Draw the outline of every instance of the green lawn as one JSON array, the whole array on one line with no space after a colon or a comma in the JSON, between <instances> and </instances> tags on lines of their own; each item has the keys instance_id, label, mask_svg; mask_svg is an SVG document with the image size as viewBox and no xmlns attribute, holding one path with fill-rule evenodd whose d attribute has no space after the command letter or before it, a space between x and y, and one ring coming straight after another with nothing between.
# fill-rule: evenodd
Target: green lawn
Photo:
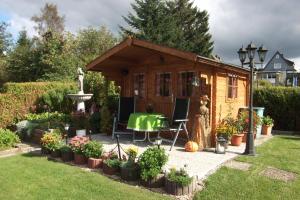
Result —
<instances>
[{"instance_id":1,"label":"green lawn","mask_svg":"<svg viewBox=\"0 0 300 200\"><path fill-rule=\"evenodd\" d=\"M196 200L209 199L213 200L224 199L255 199L259 200L276 199L288 199L295 200L300 199L300 137L284 136L276 136L271 140L259 147L257 149L258 156L253 157L247 156L239 156L236 160L252 163L253 165L250 170L246 172L223 167L207 179L205 189L202 191L197 193L194 199ZM297 180L287 183L277 180L273 180L259 175L260 172L268 166L274 167L299 174Z\"/></svg>"},{"instance_id":2,"label":"green lawn","mask_svg":"<svg viewBox=\"0 0 300 200\"><path fill-rule=\"evenodd\" d=\"M119 199L142 200L150 199L157 200L171 199L167 196L165 196L118 182L105 177L98 173L85 172L77 167L71 166L65 164L52 162L43 157L33 156L29 154L22 155L5 158L0 158L0 200L14 200L18 199L22 200L41 199L50 199L61 200L65 199L84 200L84 199L115 200Z\"/></svg>"}]
</instances>

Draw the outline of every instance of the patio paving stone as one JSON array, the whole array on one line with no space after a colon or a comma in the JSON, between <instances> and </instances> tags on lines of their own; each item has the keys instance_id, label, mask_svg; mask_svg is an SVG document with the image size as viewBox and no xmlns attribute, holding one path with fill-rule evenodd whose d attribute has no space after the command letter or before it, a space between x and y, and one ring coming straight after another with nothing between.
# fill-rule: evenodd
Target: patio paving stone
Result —
<instances>
[{"instance_id":1,"label":"patio paving stone","mask_svg":"<svg viewBox=\"0 0 300 200\"><path fill-rule=\"evenodd\" d=\"M170 167L182 168L186 164L189 175L196 177L197 180L203 180L207 178L211 174L214 172L225 163L233 159L237 156L244 152L245 146L245 143L238 147L233 146L229 146L227 150L226 154L216 154L213 152L206 151L192 152L185 152L183 145L174 146L173 150L169 152L170 144L164 144L160 147L165 149L169 156L169 159L164 169L167 171ZM135 145L139 147L139 155L146 150L148 146L153 146L152 144L144 142L137 142L133 144L130 137L122 136L120 139L120 143L123 149L130 147L131 145ZM111 137L104 134L95 134L97 135L92 135L92 139L98 140L102 142L104 146L105 151L109 151L113 149L116 145L116 140L112 140ZM271 138L273 136L263 136L255 140L255 145L259 145Z\"/></svg>"}]
</instances>

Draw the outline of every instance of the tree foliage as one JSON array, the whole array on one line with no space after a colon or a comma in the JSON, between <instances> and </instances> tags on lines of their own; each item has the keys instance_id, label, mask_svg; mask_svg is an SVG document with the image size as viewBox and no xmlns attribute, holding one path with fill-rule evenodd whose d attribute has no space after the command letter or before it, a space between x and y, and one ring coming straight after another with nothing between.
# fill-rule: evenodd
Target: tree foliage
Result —
<instances>
[{"instance_id":1,"label":"tree foliage","mask_svg":"<svg viewBox=\"0 0 300 200\"><path fill-rule=\"evenodd\" d=\"M208 15L206 11L200 11L197 7L193 6L193 2L189 0L171 0L167 1L161 0L135 0L135 2L131 5L133 9L134 13L130 12L127 16L123 17L125 21L129 26L130 28L120 26L121 32L125 35L131 35L137 38L147 40L159 44L165 45L179 49L193 52L203 56L210 56L213 50L213 44L211 36L209 32Z\"/></svg>"},{"instance_id":2,"label":"tree foliage","mask_svg":"<svg viewBox=\"0 0 300 200\"><path fill-rule=\"evenodd\" d=\"M41 10L41 11L40 15L35 15L31 18L36 24L35 28L38 32L40 36L44 35L45 34L50 31L50 32L63 33L64 29L64 25L65 17L59 15L57 7L55 4L47 3L46 3L44 7Z\"/></svg>"}]
</instances>

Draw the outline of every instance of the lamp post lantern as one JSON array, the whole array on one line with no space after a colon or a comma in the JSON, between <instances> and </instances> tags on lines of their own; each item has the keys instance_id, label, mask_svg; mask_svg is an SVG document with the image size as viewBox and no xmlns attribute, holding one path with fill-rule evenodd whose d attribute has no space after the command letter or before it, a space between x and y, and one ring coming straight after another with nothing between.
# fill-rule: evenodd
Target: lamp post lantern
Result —
<instances>
[{"instance_id":1,"label":"lamp post lantern","mask_svg":"<svg viewBox=\"0 0 300 200\"><path fill-rule=\"evenodd\" d=\"M254 43L251 42L247 47L246 49L242 47L238 51L239 58L242 64L242 66L245 64L249 64L250 71L250 75L249 80L250 78L249 93L249 129L247 135L246 146L245 150L244 155L255 155L254 141L253 132L253 74L255 66L255 64L261 64L264 62L267 51L268 51L263 45L257 49L257 48ZM255 62L255 55L257 51L259 58L259 62ZM249 62L245 62L246 60L247 54L248 56Z\"/></svg>"}]
</instances>

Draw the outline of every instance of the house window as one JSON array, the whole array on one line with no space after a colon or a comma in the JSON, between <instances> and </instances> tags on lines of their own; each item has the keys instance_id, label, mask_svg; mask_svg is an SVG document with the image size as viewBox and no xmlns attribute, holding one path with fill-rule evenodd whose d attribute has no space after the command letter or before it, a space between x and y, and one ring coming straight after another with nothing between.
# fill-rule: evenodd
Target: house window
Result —
<instances>
[{"instance_id":1,"label":"house window","mask_svg":"<svg viewBox=\"0 0 300 200\"><path fill-rule=\"evenodd\" d=\"M171 73L157 73L156 76L156 95L159 96L170 96L171 94Z\"/></svg>"},{"instance_id":2,"label":"house window","mask_svg":"<svg viewBox=\"0 0 300 200\"><path fill-rule=\"evenodd\" d=\"M238 79L236 75L230 74L228 76L228 92L227 97L230 99L236 99L237 97L238 83Z\"/></svg>"},{"instance_id":3,"label":"house window","mask_svg":"<svg viewBox=\"0 0 300 200\"><path fill-rule=\"evenodd\" d=\"M270 79L275 79L276 78L276 74L274 73L268 73L267 77L268 76L267 78Z\"/></svg>"},{"instance_id":4,"label":"house window","mask_svg":"<svg viewBox=\"0 0 300 200\"><path fill-rule=\"evenodd\" d=\"M134 95L138 96L140 98L145 98L145 78L144 74L135 74L134 77Z\"/></svg>"},{"instance_id":5,"label":"house window","mask_svg":"<svg viewBox=\"0 0 300 200\"><path fill-rule=\"evenodd\" d=\"M277 59L279 59L279 55L277 53L276 58Z\"/></svg>"},{"instance_id":6,"label":"house window","mask_svg":"<svg viewBox=\"0 0 300 200\"><path fill-rule=\"evenodd\" d=\"M281 63L274 63L274 69L281 69Z\"/></svg>"},{"instance_id":7,"label":"house window","mask_svg":"<svg viewBox=\"0 0 300 200\"><path fill-rule=\"evenodd\" d=\"M195 73L193 72L181 72L180 74L179 72L178 89L178 95L184 97L188 97L192 96L193 90L192 81L195 75Z\"/></svg>"}]
</instances>

